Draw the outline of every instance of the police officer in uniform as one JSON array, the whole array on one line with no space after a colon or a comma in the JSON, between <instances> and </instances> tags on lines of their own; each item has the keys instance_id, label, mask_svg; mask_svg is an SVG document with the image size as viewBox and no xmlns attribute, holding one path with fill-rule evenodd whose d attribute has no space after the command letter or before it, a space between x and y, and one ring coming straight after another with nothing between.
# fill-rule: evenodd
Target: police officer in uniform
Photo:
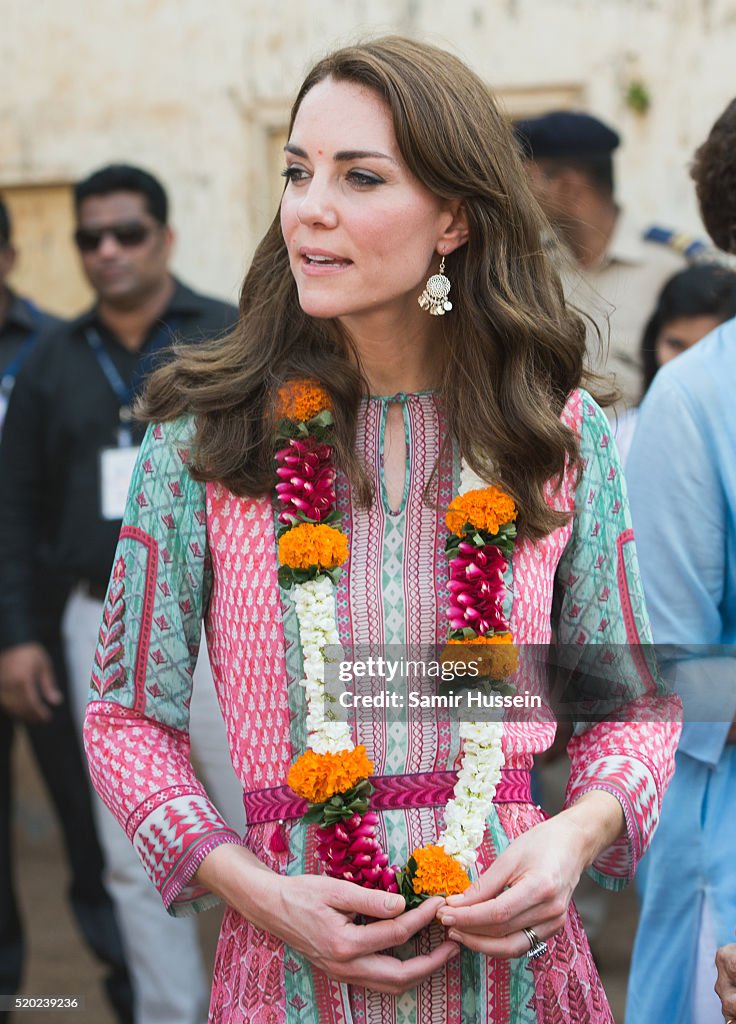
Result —
<instances>
[{"instance_id":1,"label":"police officer in uniform","mask_svg":"<svg viewBox=\"0 0 736 1024\"><path fill-rule=\"evenodd\" d=\"M589 331L589 363L595 371L614 375L616 387L623 397L617 409L637 405L642 396L642 370L639 351L643 330L663 284L690 261L707 257L713 250L704 243L662 227L637 225L615 200L613 154L620 142L620 136L597 118L582 112L559 111L516 122L514 128L526 159L531 186L555 232L564 285L568 299L597 324L599 336L592 327Z\"/></svg>"}]
</instances>

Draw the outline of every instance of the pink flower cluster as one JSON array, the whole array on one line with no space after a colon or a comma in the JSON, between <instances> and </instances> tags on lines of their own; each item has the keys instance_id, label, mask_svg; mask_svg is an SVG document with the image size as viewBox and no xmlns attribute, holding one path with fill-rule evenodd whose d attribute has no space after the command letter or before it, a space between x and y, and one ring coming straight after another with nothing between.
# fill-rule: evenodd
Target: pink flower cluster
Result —
<instances>
[{"instance_id":1,"label":"pink flower cluster","mask_svg":"<svg viewBox=\"0 0 736 1024\"><path fill-rule=\"evenodd\" d=\"M275 456L279 481L276 488L280 501L287 507L279 513L279 522L290 525L300 521L291 509L296 510L311 521L320 522L334 510L336 499L334 484L336 475L332 460L332 449L330 445L317 442L312 436L303 440L291 439L288 446L278 451Z\"/></svg>"},{"instance_id":2,"label":"pink flower cluster","mask_svg":"<svg viewBox=\"0 0 736 1024\"><path fill-rule=\"evenodd\" d=\"M506 560L499 549L491 544L479 548L467 541L462 541L458 547L458 553L451 559L449 585L451 601L448 611L451 629L456 630L471 628L480 636L490 633L509 631L509 625L503 614L503 601L505 594L504 572L507 566Z\"/></svg>"},{"instance_id":3,"label":"pink flower cluster","mask_svg":"<svg viewBox=\"0 0 736 1024\"><path fill-rule=\"evenodd\" d=\"M371 811L362 815L355 813L347 820L327 826L321 826L316 830L318 859L324 863L328 875L350 881L368 888L384 890L390 892L398 892L397 867L388 865L388 857L381 849L376 833L377 815Z\"/></svg>"}]
</instances>

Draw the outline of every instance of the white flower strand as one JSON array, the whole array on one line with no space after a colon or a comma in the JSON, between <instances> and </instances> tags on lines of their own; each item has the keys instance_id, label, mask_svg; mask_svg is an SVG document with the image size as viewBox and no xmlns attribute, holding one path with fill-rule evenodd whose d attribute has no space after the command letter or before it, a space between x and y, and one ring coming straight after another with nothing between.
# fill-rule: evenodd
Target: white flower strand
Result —
<instances>
[{"instance_id":1,"label":"white flower strand","mask_svg":"<svg viewBox=\"0 0 736 1024\"><path fill-rule=\"evenodd\" d=\"M490 813L505 759L502 747L503 722L460 722L459 734L463 744L463 757L452 797L445 807L445 826L438 839L438 845L444 846L445 852L454 858L467 870L475 864L483 838L487 818ZM489 486L478 477L463 458L461 465L461 478L459 494L464 494L471 490L482 489Z\"/></svg>"},{"instance_id":2,"label":"white flower strand","mask_svg":"<svg viewBox=\"0 0 736 1024\"><path fill-rule=\"evenodd\" d=\"M327 698L324 684L325 664L325 648L339 645L335 608L335 587L329 577L323 576L295 585L293 594L302 651L304 674L301 684L306 689L307 717L306 725L309 738L309 746L317 753L334 753L353 748L351 732L347 723L330 719L324 710Z\"/></svg>"},{"instance_id":3,"label":"white flower strand","mask_svg":"<svg viewBox=\"0 0 736 1024\"><path fill-rule=\"evenodd\" d=\"M437 841L455 859L466 869L471 868L477 858L477 849L482 842L487 818L492 808L494 796L505 760L502 748L503 723L493 722L483 723L461 722L459 728L460 737L463 741L463 757L452 797L445 807L445 826Z\"/></svg>"}]
</instances>

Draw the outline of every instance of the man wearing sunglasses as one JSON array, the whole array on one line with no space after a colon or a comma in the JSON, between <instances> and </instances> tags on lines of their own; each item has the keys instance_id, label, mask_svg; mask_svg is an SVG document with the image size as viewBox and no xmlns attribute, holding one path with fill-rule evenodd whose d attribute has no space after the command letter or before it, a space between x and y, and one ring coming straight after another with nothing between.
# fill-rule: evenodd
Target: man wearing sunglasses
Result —
<instances>
[{"instance_id":1,"label":"man wearing sunglasses","mask_svg":"<svg viewBox=\"0 0 736 1024\"><path fill-rule=\"evenodd\" d=\"M173 337L192 344L230 329L238 314L234 307L192 291L169 272L173 242L165 190L153 176L135 167L115 164L96 172L76 186L74 196L77 222L74 238L85 274L97 297L94 305L79 317L59 327L35 347L18 377L6 417L0 457L0 704L7 714L31 722L48 722L67 702L80 730L95 645L130 476L144 428L133 420L132 407L148 374L166 354ZM202 1024L206 1016L207 990L193 920L175 921L164 911L123 831L100 803L97 817L110 886L123 932L134 989L136 1024ZM241 797L227 759L224 726L215 719L212 679L195 688L203 724L199 756L211 795L229 817ZM193 748L198 739L192 702Z\"/></svg>"}]
</instances>

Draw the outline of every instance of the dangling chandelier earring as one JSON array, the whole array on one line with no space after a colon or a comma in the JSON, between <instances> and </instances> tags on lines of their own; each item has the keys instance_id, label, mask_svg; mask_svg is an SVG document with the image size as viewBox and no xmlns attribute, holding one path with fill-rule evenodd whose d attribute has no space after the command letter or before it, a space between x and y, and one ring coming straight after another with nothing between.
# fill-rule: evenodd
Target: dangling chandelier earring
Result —
<instances>
[{"instance_id":1,"label":"dangling chandelier earring","mask_svg":"<svg viewBox=\"0 0 736 1024\"><path fill-rule=\"evenodd\" d=\"M442 255L438 274L432 275L428 280L418 300L419 306L434 316L442 316L452 309L452 304L447 297L451 288L451 284L448 278L444 275L445 263L445 257Z\"/></svg>"}]
</instances>

